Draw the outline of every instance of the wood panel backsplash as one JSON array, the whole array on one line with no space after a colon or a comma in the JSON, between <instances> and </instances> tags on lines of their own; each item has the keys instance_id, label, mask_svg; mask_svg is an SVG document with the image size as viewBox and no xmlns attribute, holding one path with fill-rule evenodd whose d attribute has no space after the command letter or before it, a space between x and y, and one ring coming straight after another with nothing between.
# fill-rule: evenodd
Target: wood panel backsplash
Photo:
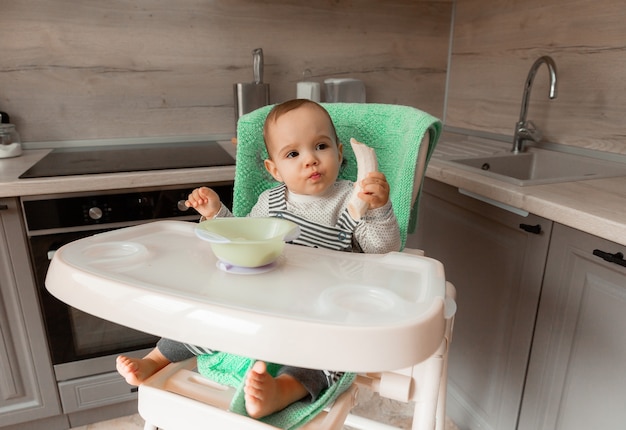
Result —
<instances>
[{"instance_id":1,"label":"wood panel backsplash","mask_svg":"<svg viewBox=\"0 0 626 430\"><path fill-rule=\"evenodd\" d=\"M307 68L311 71L311 79L321 82L327 77L353 77L365 80L368 101L413 105L441 117L443 109L452 1L382 0L285 1L277 0L145 0L125 1L22 0L1 2L0 49L0 109L10 114L25 142L135 137L234 133L233 83L252 81L252 48L263 47L265 59L265 82L270 83L272 104L295 97L296 83Z\"/></svg>"},{"instance_id":2,"label":"wood panel backsplash","mask_svg":"<svg viewBox=\"0 0 626 430\"><path fill-rule=\"evenodd\" d=\"M511 135L519 117L524 83L532 63L542 55L550 55L556 62L558 73L558 97L554 100L548 100L548 71L544 64L537 72L531 94L528 116L543 133L545 140L570 145L626 154L626 24L626 9L622 0L577 0L565 2L558 0L456 0L453 43L449 71L449 85L445 120L447 125L482 131Z\"/></svg>"}]
</instances>

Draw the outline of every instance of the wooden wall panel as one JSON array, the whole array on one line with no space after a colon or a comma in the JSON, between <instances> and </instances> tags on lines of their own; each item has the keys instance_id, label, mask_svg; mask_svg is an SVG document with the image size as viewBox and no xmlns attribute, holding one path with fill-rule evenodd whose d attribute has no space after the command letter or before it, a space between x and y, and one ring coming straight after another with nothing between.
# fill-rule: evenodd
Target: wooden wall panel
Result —
<instances>
[{"instance_id":1,"label":"wooden wall panel","mask_svg":"<svg viewBox=\"0 0 626 430\"><path fill-rule=\"evenodd\" d=\"M536 76L527 115L543 132L547 141L626 154L626 25L626 9L622 0L577 0L565 2L558 0L456 0L453 43L449 72L449 88L447 98L446 125L476 130L511 135L519 116L524 83L530 66L540 55L551 55L556 62L558 71L558 98L548 101L548 70L542 65Z\"/></svg>"},{"instance_id":2,"label":"wooden wall panel","mask_svg":"<svg viewBox=\"0 0 626 430\"><path fill-rule=\"evenodd\" d=\"M265 56L265 81L270 83L272 103L295 97L296 84L305 69L311 69L313 79L321 82L328 77L354 77L366 81L368 101L413 105L441 117L443 109L452 1L380 0L291 1L217 0L145 0L125 1L21 0L2 2L0 33L0 110L9 112L24 141L57 141L101 138L234 133L233 83L252 81L252 49L262 46Z\"/></svg>"}]
</instances>

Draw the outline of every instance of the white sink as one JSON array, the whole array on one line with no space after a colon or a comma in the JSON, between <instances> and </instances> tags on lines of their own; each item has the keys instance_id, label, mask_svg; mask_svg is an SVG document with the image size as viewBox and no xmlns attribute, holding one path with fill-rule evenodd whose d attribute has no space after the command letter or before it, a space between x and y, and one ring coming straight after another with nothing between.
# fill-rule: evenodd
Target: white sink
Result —
<instances>
[{"instance_id":1,"label":"white sink","mask_svg":"<svg viewBox=\"0 0 626 430\"><path fill-rule=\"evenodd\" d=\"M626 176L626 163L611 161L579 155L532 147L521 153L503 152L490 155L470 156L450 156L439 159L456 167L479 173L489 177L522 186L575 181L613 177Z\"/></svg>"}]
</instances>

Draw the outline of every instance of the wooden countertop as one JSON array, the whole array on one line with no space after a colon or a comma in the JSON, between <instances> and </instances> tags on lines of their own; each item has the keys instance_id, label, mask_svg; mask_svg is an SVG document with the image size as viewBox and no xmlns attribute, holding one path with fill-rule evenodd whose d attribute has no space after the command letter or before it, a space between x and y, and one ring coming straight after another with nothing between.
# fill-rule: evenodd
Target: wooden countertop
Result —
<instances>
[{"instance_id":1,"label":"wooden countertop","mask_svg":"<svg viewBox=\"0 0 626 430\"><path fill-rule=\"evenodd\" d=\"M427 177L465 190L500 203L514 207L626 246L626 177L611 178L520 187L465 170L458 169L439 160L436 152L446 148L447 143L444 135L427 169ZM59 194L76 192L112 190L214 182L234 179L234 166L167 170L30 179L18 179L19 175L48 153L49 149L26 149L21 157L0 159L0 197ZM234 154L234 146L226 141L223 146Z\"/></svg>"}]
</instances>

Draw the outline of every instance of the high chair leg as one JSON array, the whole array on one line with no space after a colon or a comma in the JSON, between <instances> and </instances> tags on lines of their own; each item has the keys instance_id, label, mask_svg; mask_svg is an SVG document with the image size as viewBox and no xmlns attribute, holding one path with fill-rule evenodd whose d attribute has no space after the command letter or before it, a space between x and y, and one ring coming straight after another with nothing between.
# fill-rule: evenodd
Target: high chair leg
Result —
<instances>
[{"instance_id":1,"label":"high chair leg","mask_svg":"<svg viewBox=\"0 0 626 430\"><path fill-rule=\"evenodd\" d=\"M445 412L446 398L447 394L448 368L449 349L451 345L454 325L456 310L456 304L451 315L446 315L446 328L444 342L446 342L445 349L443 355L443 366L440 385L439 389L437 410L436 417L436 430L444 430L446 417ZM455 286L451 283L447 281L446 286L446 300L456 302L456 297L457 295Z\"/></svg>"},{"instance_id":2,"label":"high chair leg","mask_svg":"<svg viewBox=\"0 0 626 430\"><path fill-rule=\"evenodd\" d=\"M436 421L435 430L444 430L446 417L445 412L445 408L447 392L447 354L445 355L443 365L442 376L439 389L438 400L436 414Z\"/></svg>"},{"instance_id":3,"label":"high chair leg","mask_svg":"<svg viewBox=\"0 0 626 430\"><path fill-rule=\"evenodd\" d=\"M428 430L439 429L436 417L440 401L439 393L442 380L444 359L443 358L443 352L447 346L444 341L435 355L419 365L413 376L418 386L416 387L418 392L415 401L415 406L412 426L412 430Z\"/></svg>"}]
</instances>

